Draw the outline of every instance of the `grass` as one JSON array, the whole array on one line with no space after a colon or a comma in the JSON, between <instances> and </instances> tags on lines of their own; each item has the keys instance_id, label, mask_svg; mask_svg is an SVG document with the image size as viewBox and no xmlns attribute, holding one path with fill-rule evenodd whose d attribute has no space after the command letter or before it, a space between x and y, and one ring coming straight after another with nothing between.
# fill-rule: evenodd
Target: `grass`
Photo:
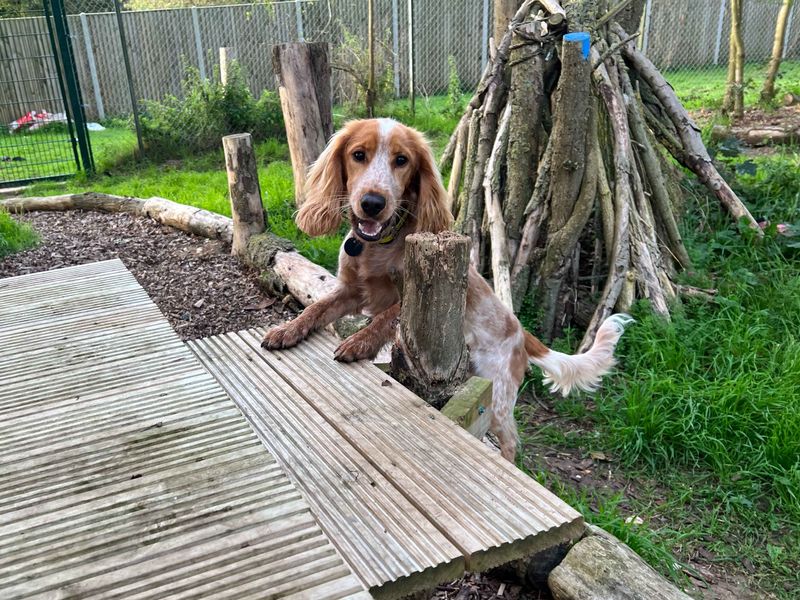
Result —
<instances>
[{"instance_id":1,"label":"grass","mask_svg":"<svg viewBox=\"0 0 800 600\"><path fill-rule=\"evenodd\" d=\"M111 128L91 135L99 176L92 178L81 176L62 182L43 182L33 185L26 193L34 196L91 191L145 198L157 196L230 216L227 179L222 149L186 159L156 163L145 161L138 163L131 159L135 148L135 137L129 131ZM312 260L332 270L336 267L341 236L329 236L311 240L297 229L294 223L294 189L287 145L274 139L256 144L260 184L272 231L292 241L300 252ZM443 96L417 100L416 114L412 116L405 101L393 101L382 108L382 116L392 116L412 125L427 133L434 147L441 152L458 118L443 116L446 100ZM349 117L341 110L336 110L335 119L338 125Z\"/></svg>"},{"instance_id":2,"label":"grass","mask_svg":"<svg viewBox=\"0 0 800 600\"><path fill-rule=\"evenodd\" d=\"M754 563L756 586L786 598L800 587L800 382L800 155L788 153L754 159L738 158L728 161L737 189L756 214L772 221L763 242L732 224L704 194L698 194L685 221L685 238L695 266L685 282L719 290L717 302L689 301L675 308L671 323L653 316L644 301L633 309L637 322L625 333L619 351L621 363L617 376L607 383L590 410L582 398L557 402L558 411L567 422L581 426L565 430L554 426L528 433L530 449L541 444L606 452L620 462L627 476L638 482L636 495L623 499L601 494L583 496L559 482L554 487L591 520L622 537L663 572L681 580L672 552L685 562L700 545L741 572L743 555ZM640 528L620 520L623 514L641 516L646 524ZM793 238L776 233L777 223L789 224Z\"/></svg>"},{"instance_id":3,"label":"grass","mask_svg":"<svg viewBox=\"0 0 800 600\"><path fill-rule=\"evenodd\" d=\"M705 68L692 68L664 71L663 74L674 88L679 98L688 110L709 109L716 109L721 107L724 96L727 76L727 66L718 66ZM745 67L745 106L754 106L760 101L759 97L765 74L765 65L758 63L747 63ZM782 95L788 92L800 94L800 61L784 61L781 66L779 79L777 81L777 101L781 99Z\"/></svg>"},{"instance_id":4,"label":"grass","mask_svg":"<svg viewBox=\"0 0 800 600\"><path fill-rule=\"evenodd\" d=\"M14 219L4 210L0 210L0 258L36 245L39 239L37 234L29 225L19 222Z\"/></svg>"}]
</instances>

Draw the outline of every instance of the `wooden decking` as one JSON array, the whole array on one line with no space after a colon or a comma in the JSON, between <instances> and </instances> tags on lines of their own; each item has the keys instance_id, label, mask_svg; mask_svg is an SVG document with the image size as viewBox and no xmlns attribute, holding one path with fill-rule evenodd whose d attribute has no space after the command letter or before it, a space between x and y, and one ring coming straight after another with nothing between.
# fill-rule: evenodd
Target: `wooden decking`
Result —
<instances>
[{"instance_id":1,"label":"wooden decking","mask_svg":"<svg viewBox=\"0 0 800 600\"><path fill-rule=\"evenodd\" d=\"M172 331L154 305L119 260L0 280L0 598L23 598L308 598L369 598L369 594L319 526L309 506L270 453L266 451L232 401Z\"/></svg>"},{"instance_id":2,"label":"wooden decking","mask_svg":"<svg viewBox=\"0 0 800 600\"><path fill-rule=\"evenodd\" d=\"M332 360L334 339L319 333L292 350L272 354L258 347L262 331L233 332L184 345L119 260L0 280L0 598L344 598L395 597L461 576L465 569L481 570L580 536L584 528L579 514L371 364L343 365Z\"/></svg>"},{"instance_id":3,"label":"wooden decking","mask_svg":"<svg viewBox=\"0 0 800 600\"><path fill-rule=\"evenodd\" d=\"M270 353L259 348L262 331L252 330L190 342L190 347L241 408L259 435L306 497L325 531L373 595L393 597L460 574L465 569L480 570L516 559L579 536L583 530L581 515L368 362L344 365L331 360L336 341L319 333L292 350Z\"/></svg>"}]
</instances>

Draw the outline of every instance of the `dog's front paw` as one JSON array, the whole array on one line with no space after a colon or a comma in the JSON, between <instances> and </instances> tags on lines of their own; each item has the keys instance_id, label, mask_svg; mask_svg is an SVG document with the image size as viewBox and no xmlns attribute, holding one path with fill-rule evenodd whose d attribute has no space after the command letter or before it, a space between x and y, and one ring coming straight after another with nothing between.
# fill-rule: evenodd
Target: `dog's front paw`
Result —
<instances>
[{"instance_id":1,"label":"dog's front paw","mask_svg":"<svg viewBox=\"0 0 800 600\"><path fill-rule=\"evenodd\" d=\"M308 336L309 331L294 320L271 329L266 333L261 343L262 348L273 350L276 349L283 349L293 347Z\"/></svg>"},{"instance_id":2,"label":"dog's front paw","mask_svg":"<svg viewBox=\"0 0 800 600\"><path fill-rule=\"evenodd\" d=\"M372 336L368 335L362 335L363 331L355 334L346 339L334 352L334 359L341 362L353 362L361 360L371 360L377 355L381 347L380 343Z\"/></svg>"}]
</instances>

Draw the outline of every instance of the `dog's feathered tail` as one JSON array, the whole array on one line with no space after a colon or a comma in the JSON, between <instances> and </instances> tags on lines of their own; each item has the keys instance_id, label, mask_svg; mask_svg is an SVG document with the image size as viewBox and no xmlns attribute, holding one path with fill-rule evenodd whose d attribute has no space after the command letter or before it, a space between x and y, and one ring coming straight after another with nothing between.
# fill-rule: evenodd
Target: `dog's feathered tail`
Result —
<instances>
[{"instance_id":1,"label":"dog's feathered tail","mask_svg":"<svg viewBox=\"0 0 800 600\"><path fill-rule=\"evenodd\" d=\"M525 331L525 345L530 361L544 371L544 382L553 393L559 392L565 397L575 388L592 393L599 387L602 377L610 371L615 364L614 350L625 328L633 320L628 314L615 314L608 317L602 324L598 330L592 347L584 353L573 355L568 355L548 348L530 333Z\"/></svg>"}]
</instances>

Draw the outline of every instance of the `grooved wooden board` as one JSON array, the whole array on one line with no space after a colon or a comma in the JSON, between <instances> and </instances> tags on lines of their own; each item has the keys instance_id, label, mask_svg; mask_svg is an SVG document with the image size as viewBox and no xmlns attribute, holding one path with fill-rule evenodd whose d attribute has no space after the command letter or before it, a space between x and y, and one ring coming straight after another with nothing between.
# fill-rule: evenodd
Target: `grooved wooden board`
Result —
<instances>
[{"instance_id":1,"label":"grooved wooden board","mask_svg":"<svg viewBox=\"0 0 800 600\"><path fill-rule=\"evenodd\" d=\"M390 595L415 588L420 566L439 572L453 567L482 570L579 537L584 529L580 514L368 362L341 365L332 359L336 341L326 334L316 334L290 351L270 352L258 347L264 331L250 330L190 342L190 347L244 411L266 445L289 473L319 516L321 526L374 595ZM405 569L405 590L397 582L398 569ZM450 551L434 534L436 530L452 546ZM416 528L407 528L406 522L418 523ZM388 556L394 561L387 571Z\"/></svg>"},{"instance_id":2,"label":"grooved wooden board","mask_svg":"<svg viewBox=\"0 0 800 600\"><path fill-rule=\"evenodd\" d=\"M271 454L267 452L232 401L178 338L121 261L112 261L0 280L0 591L1 598L118 598L127 600L151 598L370 598L368 593L319 526L309 506Z\"/></svg>"}]
</instances>

